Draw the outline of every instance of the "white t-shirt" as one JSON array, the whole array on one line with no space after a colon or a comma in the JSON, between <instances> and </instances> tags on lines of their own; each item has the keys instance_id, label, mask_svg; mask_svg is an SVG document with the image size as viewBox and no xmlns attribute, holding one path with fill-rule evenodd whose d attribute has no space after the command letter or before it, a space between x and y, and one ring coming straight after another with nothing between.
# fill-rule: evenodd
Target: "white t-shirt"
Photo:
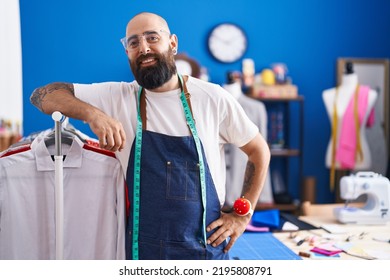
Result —
<instances>
[{"instance_id":1,"label":"white t-shirt","mask_svg":"<svg viewBox=\"0 0 390 280\"><path fill-rule=\"evenodd\" d=\"M125 259L125 199L124 176L119 161L111 156L83 148L83 144L76 136L71 146L63 145L63 154L66 155L63 164L64 212L64 259ZM55 164L51 157L50 149L54 149L54 146L46 147L45 141L38 137L31 143L31 149L0 158L0 259L55 259Z\"/></svg>"},{"instance_id":2,"label":"white t-shirt","mask_svg":"<svg viewBox=\"0 0 390 280\"><path fill-rule=\"evenodd\" d=\"M197 131L204 147L206 158L222 206L225 198L225 183L226 169L223 146L226 142L242 147L255 137L258 132L257 126L250 120L234 97L218 85L206 82L189 76L186 86L191 96L191 103L193 114L196 124ZM124 150L115 154L120 161L124 172L126 174L131 147L135 138L137 119L137 94L139 86L135 81L130 83L124 82L111 82L91 84L74 84L75 96L84 101L99 108L106 113L121 122L126 133L127 141ZM190 135L185 119L184 111L180 99L180 89L167 92L159 93L146 90L147 130L173 136L186 136Z\"/></svg>"}]
</instances>

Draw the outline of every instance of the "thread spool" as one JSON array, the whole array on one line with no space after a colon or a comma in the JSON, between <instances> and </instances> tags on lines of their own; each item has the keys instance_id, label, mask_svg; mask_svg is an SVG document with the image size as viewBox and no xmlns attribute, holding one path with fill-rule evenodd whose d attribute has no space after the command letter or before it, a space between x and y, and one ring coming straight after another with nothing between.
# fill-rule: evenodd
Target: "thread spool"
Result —
<instances>
[{"instance_id":1,"label":"thread spool","mask_svg":"<svg viewBox=\"0 0 390 280\"><path fill-rule=\"evenodd\" d=\"M313 176L309 176L304 178L303 187L302 201L308 201L312 203L313 205L316 201L316 178Z\"/></svg>"}]
</instances>

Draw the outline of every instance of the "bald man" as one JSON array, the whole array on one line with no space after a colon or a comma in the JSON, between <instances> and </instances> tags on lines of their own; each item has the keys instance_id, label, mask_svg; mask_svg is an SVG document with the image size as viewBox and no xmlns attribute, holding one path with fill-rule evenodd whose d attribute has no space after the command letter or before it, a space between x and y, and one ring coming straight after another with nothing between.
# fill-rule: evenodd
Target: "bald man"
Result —
<instances>
[{"instance_id":1,"label":"bald man","mask_svg":"<svg viewBox=\"0 0 390 280\"><path fill-rule=\"evenodd\" d=\"M46 115L58 110L68 117L86 121L97 137L101 148L115 152L125 173L131 207L127 225L126 255L128 259L229 259L228 251L243 232L249 222L266 177L270 156L267 144L260 134L256 125L251 122L235 99L220 86L177 73L174 57L178 48L178 37L171 32L167 23L161 16L150 13L139 13L131 19L126 28L126 35L121 41L125 49L135 81L129 82L110 82L90 84L66 83L52 83L34 90L31 96L31 102ZM227 143L238 145L248 156L242 196L250 202L251 208L242 215L220 212L225 196L225 163L223 146Z\"/></svg>"}]
</instances>

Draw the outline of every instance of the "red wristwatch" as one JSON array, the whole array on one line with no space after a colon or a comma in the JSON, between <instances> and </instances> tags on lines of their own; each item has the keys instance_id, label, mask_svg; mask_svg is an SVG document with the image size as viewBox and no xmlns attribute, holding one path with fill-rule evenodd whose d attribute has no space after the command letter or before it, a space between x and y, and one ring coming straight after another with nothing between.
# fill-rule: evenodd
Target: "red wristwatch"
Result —
<instances>
[{"instance_id":1,"label":"red wristwatch","mask_svg":"<svg viewBox=\"0 0 390 280\"><path fill-rule=\"evenodd\" d=\"M234 202L233 209L236 214L240 216L245 216L249 214L252 215L253 213L253 211L251 203L249 200L243 197L239 198Z\"/></svg>"}]
</instances>

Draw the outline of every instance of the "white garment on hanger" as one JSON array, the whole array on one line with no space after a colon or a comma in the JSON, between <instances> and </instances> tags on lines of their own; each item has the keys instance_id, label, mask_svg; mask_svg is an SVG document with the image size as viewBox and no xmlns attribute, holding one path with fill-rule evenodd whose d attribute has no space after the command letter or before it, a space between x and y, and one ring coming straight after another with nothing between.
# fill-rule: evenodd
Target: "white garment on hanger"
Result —
<instances>
[{"instance_id":1,"label":"white garment on hanger","mask_svg":"<svg viewBox=\"0 0 390 280\"><path fill-rule=\"evenodd\" d=\"M64 146L63 152L65 156L63 173L64 199L64 259L86 260L99 259L125 259L125 191L124 177L119 161L113 157L93 150L87 150L76 136L71 146ZM55 259L55 206L54 197L55 181L55 166L49 150L46 146L43 138L38 137L30 144L30 149L0 158L0 259Z\"/></svg>"}]
</instances>

